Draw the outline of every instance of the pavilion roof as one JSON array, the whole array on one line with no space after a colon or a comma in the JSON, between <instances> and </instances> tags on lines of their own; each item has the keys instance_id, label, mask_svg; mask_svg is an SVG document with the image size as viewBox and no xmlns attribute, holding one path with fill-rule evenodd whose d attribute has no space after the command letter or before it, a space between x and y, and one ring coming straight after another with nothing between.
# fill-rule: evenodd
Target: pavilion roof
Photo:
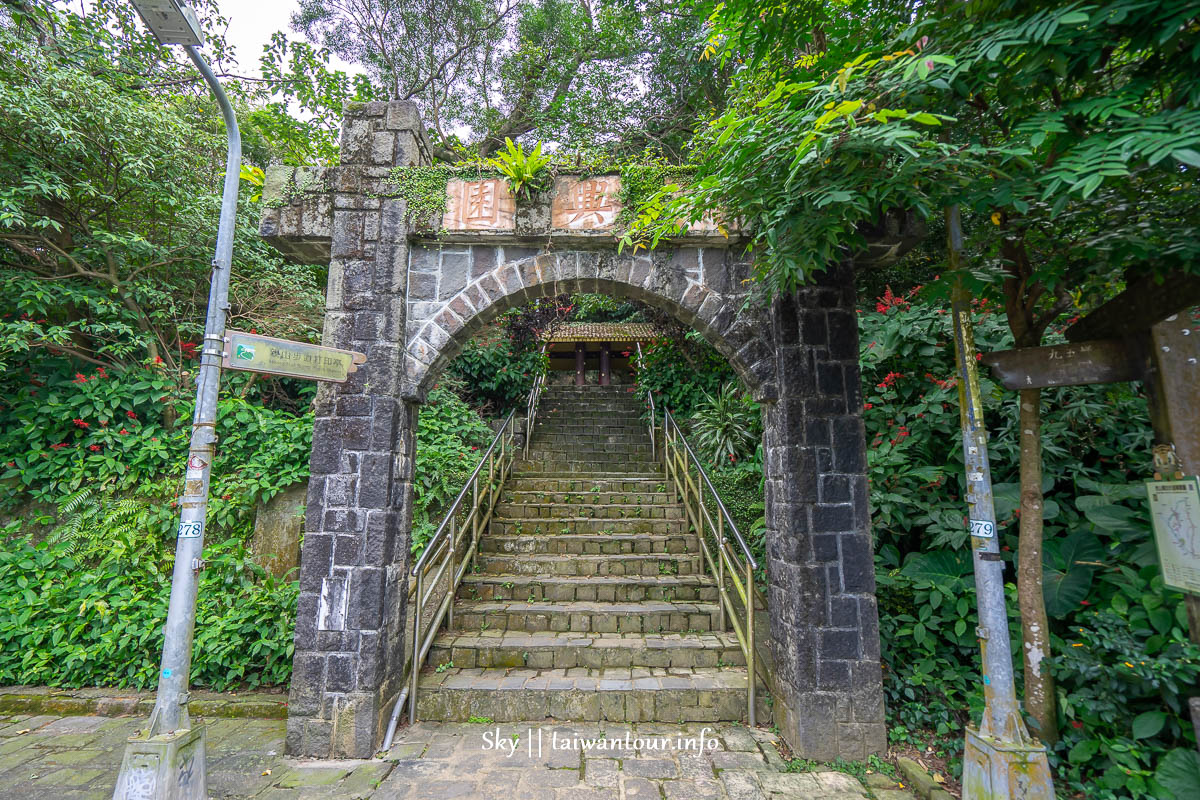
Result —
<instances>
[{"instance_id":1,"label":"pavilion roof","mask_svg":"<svg viewBox=\"0 0 1200 800\"><path fill-rule=\"evenodd\" d=\"M548 342L622 342L649 341L655 337L656 331L654 325L647 323L579 323L565 323L555 327L549 335L544 337Z\"/></svg>"}]
</instances>

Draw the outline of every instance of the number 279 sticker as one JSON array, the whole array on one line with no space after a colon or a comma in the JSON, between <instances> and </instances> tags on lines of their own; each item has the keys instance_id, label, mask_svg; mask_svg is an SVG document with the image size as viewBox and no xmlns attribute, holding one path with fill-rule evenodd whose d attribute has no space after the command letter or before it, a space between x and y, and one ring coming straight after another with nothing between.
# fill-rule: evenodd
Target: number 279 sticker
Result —
<instances>
[{"instance_id":1,"label":"number 279 sticker","mask_svg":"<svg viewBox=\"0 0 1200 800\"><path fill-rule=\"evenodd\" d=\"M975 537L984 538L994 538L995 534L995 524L987 520L977 520L973 519L969 521L970 527L970 534Z\"/></svg>"},{"instance_id":2,"label":"number 279 sticker","mask_svg":"<svg viewBox=\"0 0 1200 800\"><path fill-rule=\"evenodd\" d=\"M178 538L198 538L202 537L204 525L202 521L180 521L177 534Z\"/></svg>"}]
</instances>

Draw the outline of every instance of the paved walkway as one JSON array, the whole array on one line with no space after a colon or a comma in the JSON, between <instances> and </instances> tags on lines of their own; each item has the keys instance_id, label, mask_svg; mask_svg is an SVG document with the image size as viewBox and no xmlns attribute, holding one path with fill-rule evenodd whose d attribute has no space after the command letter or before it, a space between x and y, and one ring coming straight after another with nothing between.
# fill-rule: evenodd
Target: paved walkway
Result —
<instances>
[{"instance_id":1,"label":"paved walkway","mask_svg":"<svg viewBox=\"0 0 1200 800\"><path fill-rule=\"evenodd\" d=\"M275 720L217 719L207 724L209 794L213 798L268 800L352 799L393 800L688 800L865 800L867 792L855 778L838 772L786 774L771 733L732 724L561 725L425 723L403 730L385 759L365 761L305 761L283 757L284 722ZM142 718L71 717L0 715L0 800L110 800L126 739L143 722ZM881 787L873 789L876 800L912 800L908 793Z\"/></svg>"}]
</instances>

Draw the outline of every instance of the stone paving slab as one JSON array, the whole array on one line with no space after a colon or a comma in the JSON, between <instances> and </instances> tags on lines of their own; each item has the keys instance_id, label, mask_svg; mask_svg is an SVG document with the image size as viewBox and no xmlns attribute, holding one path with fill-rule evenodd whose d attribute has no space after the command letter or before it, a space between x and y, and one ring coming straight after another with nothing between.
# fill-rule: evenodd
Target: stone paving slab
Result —
<instances>
[{"instance_id":1,"label":"stone paving slab","mask_svg":"<svg viewBox=\"0 0 1200 800\"><path fill-rule=\"evenodd\" d=\"M102 687L71 689L36 686L2 686L0 690L0 714L35 714L119 716L125 714L149 714L154 704L154 691L142 692ZM273 719L287 719L287 693L280 691L273 692L219 693L198 690L191 693L191 707L194 713L207 717L223 717Z\"/></svg>"},{"instance_id":2,"label":"stone paving slab","mask_svg":"<svg viewBox=\"0 0 1200 800\"><path fill-rule=\"evenodd\" d=\"M422 723L401 730L391 750L383 759L331 761L290 759L283 755L285 723L275 720L217 719L207 723L209 797L219 800L549 800L867 800L867 792L855 778L836 772L785 774L772 732L731 724L560 724L510 723L506 724ZM142 717L0 715L0 800L110 800L126 740L145 721ZM880 786L890 800L911 800L911 795Z\"/></svg>"},{"instance_id":3,"label":"stone paving slab","mask_svg":"<svg viewBox=\"0 0 1200 800\"><path fill-rule=\"evenodd\" d=\"M495 724L422 723L402 731L394 747L385 757L396 765L372 800L421 800L437 798L494 798L498 800L827 800L867 800L867 790L852 776L834 772L784 774L773 733L731 724L547 724L519 723Z\"/></svg>"}]
</instances>

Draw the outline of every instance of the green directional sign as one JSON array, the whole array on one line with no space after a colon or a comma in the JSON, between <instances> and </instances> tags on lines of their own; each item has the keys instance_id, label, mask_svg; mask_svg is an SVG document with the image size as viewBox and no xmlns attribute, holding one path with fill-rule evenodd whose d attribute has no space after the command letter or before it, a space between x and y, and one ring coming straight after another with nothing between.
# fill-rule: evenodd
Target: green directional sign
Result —
<instances>
[{"instance_id":1,"label":"green directional sign","mask_svg":"<svg viewBox=\"0 0 1200 800\"><path fill-rule=\"evenodd\" d=\"M225 352L223 356L223 366L232 369L321 381L342 382L366 360L365 355L361 353L235 331L227 331Z\"/></svg>"}]
</instances>

